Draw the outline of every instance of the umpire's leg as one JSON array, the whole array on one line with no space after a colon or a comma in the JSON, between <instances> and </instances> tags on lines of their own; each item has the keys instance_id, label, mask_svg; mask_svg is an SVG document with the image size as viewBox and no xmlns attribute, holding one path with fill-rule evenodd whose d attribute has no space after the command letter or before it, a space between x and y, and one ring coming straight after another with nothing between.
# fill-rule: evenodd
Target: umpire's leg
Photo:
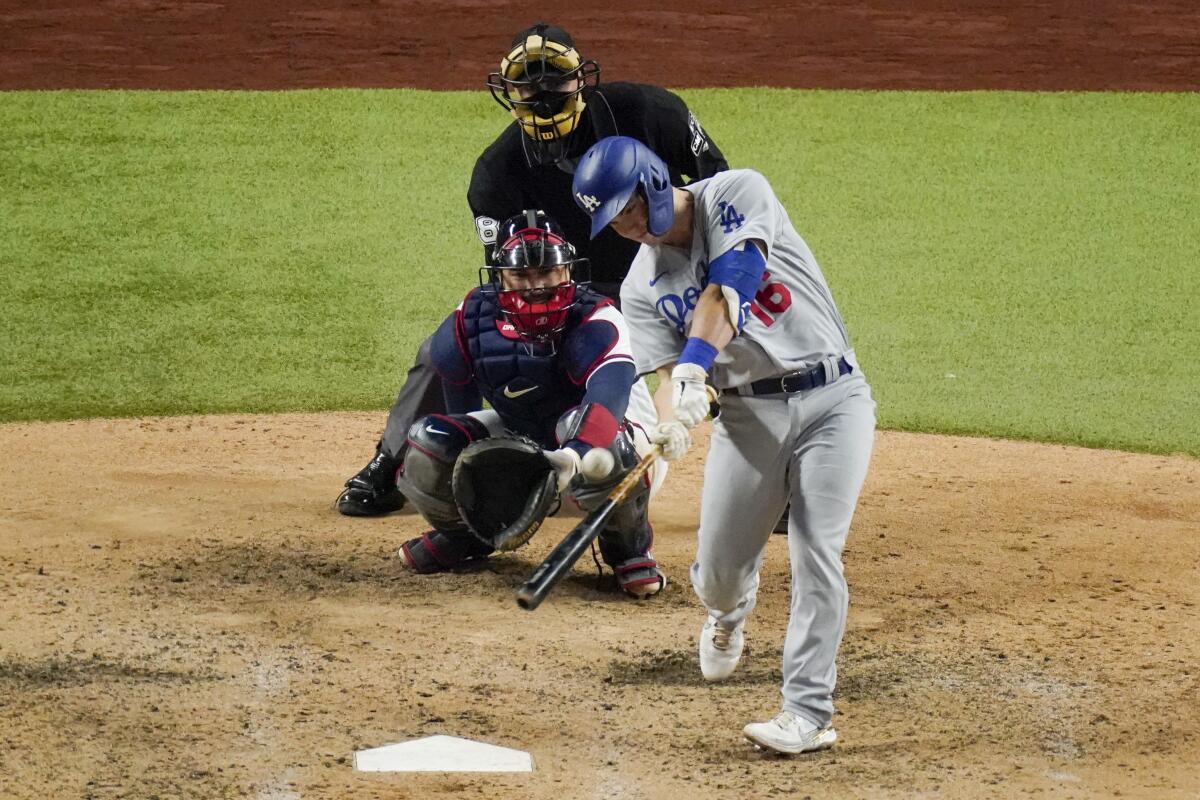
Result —
<instances>
[{"instance_id":1,"label":"umpire's leg","mask_svg":"<svg viewBox=\"0 0 1200 800\"><path fill-rule=\"evenodd\" d=\"M376 446L376 453L367 465L347 481L335 504L340 513L351 516L379 516L400 509L404 503L404 496L396 489L395 476L401 463L408 429L415 420L432 413L444 413L445 405L441 382L431 362L431 336L419 346L414 362L390 412L382 437Z\"/></svg>"},{"instance_id":2,"label":"umpire's leg","mask_svg":"<svg viewBox=\"0 0 1200 800\"><path fill-rule=\"evenodd\" d=\"M415 420L432 413L445 413L445 402L440 378L432 365L431 352L431 336L419 346L414 364L409 370L405 381L389 414L380 445L380 450L390 456L400 456L408 430Z\"/></svg>"}]
</instances>

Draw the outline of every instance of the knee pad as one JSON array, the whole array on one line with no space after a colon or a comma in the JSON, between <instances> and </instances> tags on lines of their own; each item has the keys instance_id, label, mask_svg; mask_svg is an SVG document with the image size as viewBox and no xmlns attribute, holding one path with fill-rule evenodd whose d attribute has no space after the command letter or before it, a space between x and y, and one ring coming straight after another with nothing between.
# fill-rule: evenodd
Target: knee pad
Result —
<instances>
[{"instance_id":1,"label":"knee pad","mask_svg":"<svg viewBox=\"0 0 1200 800\"><path fill-rule=\"evenodd\" d=\"M454 465L459 455L471 442L488 437L487 426L469 415L429 415L416 421L409 429L402 466L397 478L397 485L400 490L431 525L438 529L461 528L462 524L454 499L451 483Z\"/></svg>"}]
</instances>

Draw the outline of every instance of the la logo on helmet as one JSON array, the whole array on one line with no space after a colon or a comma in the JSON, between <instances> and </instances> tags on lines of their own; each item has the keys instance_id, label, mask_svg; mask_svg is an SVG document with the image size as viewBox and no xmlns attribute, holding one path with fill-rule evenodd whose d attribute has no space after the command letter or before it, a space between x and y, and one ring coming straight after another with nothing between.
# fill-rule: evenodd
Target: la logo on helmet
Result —
<instances>
[{"instance_id":1,"label":"la logo on helmet","mask_svg":"<svg viewBox=\"0 0 1200 800\"><path fill-rule=\"evenodd\" d=\"M589 214L594 212L601 204L597 197L590 195L584 195L580 193L576 193L576 197L581 205L583 205L585 209Z\"/></svg>"}]
</instances>

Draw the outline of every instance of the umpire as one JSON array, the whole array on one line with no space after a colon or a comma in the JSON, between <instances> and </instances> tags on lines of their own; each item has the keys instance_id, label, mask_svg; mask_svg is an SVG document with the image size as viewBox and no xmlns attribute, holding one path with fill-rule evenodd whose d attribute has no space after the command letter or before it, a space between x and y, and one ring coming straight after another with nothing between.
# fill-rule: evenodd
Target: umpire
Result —
<instances>
[{"instance_id":1,"label":"umpire","mask_svg":"<svg viewBox=\"0 0 1200 800\"><path fill-rule=\"evenodd\" d=\"M559 27L539 22L515 35L498 71L489 75L487 84L497 102L510 112L515 121L476 159L467 198L485 254L496 244L500 222L528 208L539 208L560 222L568 241L578 243L580 256L591 260L593 289L618 302L619 288L640 245L607 229L594 239L590 239L590 218L577 207L572 195L572 179L577 161L598 139L619 134L639 139L666 161L673 185L683 185L728 169L728 163L680 97L660 87L622 82L599 85L600 66L594 61L581 58L570 35ZM408 430L415 419L445 410L442 386L430 362L430 341L424 340L395 402L373 459L346 483L335 504L339 512L353 516L378 516L400 509L405 502L394 481Z\"/></svg>"}]
</instances>

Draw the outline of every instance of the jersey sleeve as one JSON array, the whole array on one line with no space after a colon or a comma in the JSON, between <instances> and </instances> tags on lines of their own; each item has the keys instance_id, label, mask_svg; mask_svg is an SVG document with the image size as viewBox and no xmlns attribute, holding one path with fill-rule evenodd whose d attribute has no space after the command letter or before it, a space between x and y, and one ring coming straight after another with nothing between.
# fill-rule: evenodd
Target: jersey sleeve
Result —
<instances>
[{"instance_id":1,"label":"jersey sleeve","mask_svg":"<svg viewBox=\"0 0 1200 800\"><path fill-rule=\"evenodd\" d=\"M715 192L705 199L705 237L709 264L751 239L761 241L766 247L765 257L770 254L776 236L778 201L771 186L764 176L754 170L738 170L716 178Z\"/></svg>"},{"instance_id":2,"label":"jersey sleeve","mask_svg":"<svg viewBox=\"0 0 1200 800\"><path fill-rule=\"evenodd\" d=\"M657 311L654 297L649 291L643 271L634 269L623 284L621 291L622 312L629 327L631 346L637 373L641 375L651 373L659 367L676 361L686 341L681 331Z\"/></svg>"},{"instance_id":3,"label":"jersey sleeve","mask_svg":"<svg viewBox=\"0 0 1200 800\"><path fill-rule=\"evenodd\" d=\"M588 317L570 333L564 344L564 364L568 378L577 386L586 386L597 371L608 364L625 363L632 366L634 361L631 349L629 329L625 319L615 305L606 301L596 307Z\"/></svg>"},{"instance_id":4,"label":"jersey sleeve","mask_svg":"<svg viewBox=\"0 0 1200 800\"><path fill-rule=\"evenodd\" d=\"M482 409L482 396L474 379L474 372L464 345L462 326L462 303L458 308L442 322L431 338L430 349L430 359L441 380L447 413L466 413Z\"/></svg>"},{"instance_id":5,"label":"jersey sleeve","mask_svg":"<svg viewBox=\"0 0 1200 800\"><path fill-rule=\"evenodd\" d=\"M595 308L589 317L573 330L564 343L564 367L570 382L584 386L584 395L580 404L586 414L584 424L569 445L578 447L581 453L594 446L608 446L627 410L631 390L636 378L628 331L624 318L613 304L605 302Z\"/></svg>"},{"instance_id":6,"label":"jersey sleeve","mask_svg":"<svg viewBox=\"0 0 1200 800\"><path fill-rule=\"evenodd\" d=\"M647 112L645 117L647 128L645 132L646 142L686 184L729 169L726 159L683 100L676 94L658 87L646 87Z\"/></svg>"}]
</instances>

